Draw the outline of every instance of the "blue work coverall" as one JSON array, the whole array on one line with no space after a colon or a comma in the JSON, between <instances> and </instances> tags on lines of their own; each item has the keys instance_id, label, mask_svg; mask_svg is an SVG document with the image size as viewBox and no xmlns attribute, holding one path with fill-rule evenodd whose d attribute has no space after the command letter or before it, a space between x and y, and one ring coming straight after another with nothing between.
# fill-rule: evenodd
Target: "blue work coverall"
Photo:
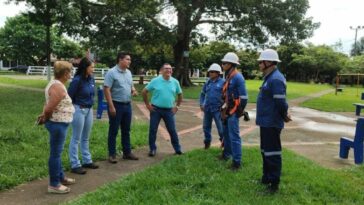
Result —
<instances>
[{"instance_id":1,"label":"blue work coverall","mask_svg":"<svg viewBox=\"0 0 364 205\"><path fill-rule=\"evenodd\" d=\"M211 132L212 124L212 120L214 120L218 131L219 136L219 140L222 141L223 137L223 128L221 118L220 108L223 102L222 99L222 91L225 80L219 77L214 80L209 79L204 85L201 92L200 97L200 107L203 107L204 111L203 123L204 139L204 143L207 144L211 143L212 139Z\"/></svg>"},{"instance_id":2,"label":"blue work coverall","mask_svg":"<svg viewBox=\"0 0 364 205\"><path fill-rule=\"evenodd\" d=\"M224 135L224 146L223 157L227 159L232 155L233 164L236 166L240 166L241 162L242 154L242 144L240 136L239 125L239 118L236 113L228 116L225 123L223 123ZM242 74L238 72L238 73L231 78L227 90L227 96L229 104L236 99L240 98L240 105L244 110L247 103L248 97L246 90L245 84L245 80Z\"/></svg>"},{"instance_id":3,"label":"blue work coverall","mask_svg":"<svg viewBox=\"0 0 364 205\"><path fill-rule=\"evenodd\" d=\"M280 180L282 165L282 152L280 136L281 132L284 127L284 119L287 115L288 107L286 100L286 80L280 71L276 68L265 77L258 96L257 103L257 112L256 123L260 128L260 144L263 161L263 173L262 182L264 183L279 184Z\"/></svg>"}]
</instances>

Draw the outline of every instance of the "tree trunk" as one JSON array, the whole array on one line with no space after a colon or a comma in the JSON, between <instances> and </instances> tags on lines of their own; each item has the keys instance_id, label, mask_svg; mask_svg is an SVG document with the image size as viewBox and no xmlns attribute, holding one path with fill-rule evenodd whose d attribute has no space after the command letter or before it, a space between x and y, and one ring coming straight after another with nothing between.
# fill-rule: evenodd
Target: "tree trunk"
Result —
<instances>
[{"instance_id":1,"label":"tree trunk","mask_svg":"<svg viewBox=\"0 0 364 205\"><path fill-rule=\"evenodd\" d=\"M189 52L189 46L191 31L190 25L191 23L190 18L190 14L187 13L189 12L182 11L178 11L178 19L177 38L177 42L173 45L174 59L175 67L175 71L174 75L179 81L182 86L190 86L193 84L192 83L189 76L188 60L189 56L184 56L184 51Z\"/></svg>"},{"instance_id":2,"label":"tree trunk","mask_svg":"<svg viewBox=\"0 0 364 205\"><path fill-rule=\"evenodd\" d=\"M47 0L46 9L46 16L49 17L45 19L46 33L46 49L47 63L46 61L47 67L47 78L49 82L51 78L50 74L51 68L50 70L51 62L50 56L51 54L51 38L50 31L52 24L51 19L50 6L50 2L51 1Z\"/></svg>"},{"instance_id":3,"label":"tree trunk","mask_svg":"<svg viewBox=\"0 0 364 205\"><path fill-rule=\"evenodd\" d=\"M189 41L188 39L184 39L181 41L177 42L174 46L173 50L174 52L175 72L175 76L179 81L182 86L190 86L193 84L192 83L189 76L189 70L188 66L189 62L188 61L188 57L184 57L184 53L185 51L189 52L189 47L188 45Z\"/></svg>"}]
</instances>

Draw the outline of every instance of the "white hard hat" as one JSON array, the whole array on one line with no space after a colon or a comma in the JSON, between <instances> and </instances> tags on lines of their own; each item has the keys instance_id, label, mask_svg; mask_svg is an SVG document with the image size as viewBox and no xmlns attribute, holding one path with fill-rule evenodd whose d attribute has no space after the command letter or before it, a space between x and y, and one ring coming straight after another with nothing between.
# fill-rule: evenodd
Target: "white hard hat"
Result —
<instances>
[{"instance_id":1,"label":"white hard hat","mask_svg":"<svg viewBox=\"0 0 364 205\"><path fill-rule=\"evenodd\" d=\"M279 59L278 54L275 50L271 49L267 49L263 51L262 51L259 56L258 61L266 61L281 62Z\"/></svg>"},{"instance_id":2,"label":"white hard hat","mask_svg":"<svg viewBox=\"0 0 364 205\"><path fill-rule=\"evenodd\" d=\"M208 72L212 71L216 71L220 73L221 73L221 69L220 65L219 65L215 63L213 63L213 65L212 63L208 69Z\"/></svg>"},{"instance_id":3,"label":"white hard hat","mask_svg":"<svg viewBox=\"0 0 364 205\"><path fill-rule=\"evenodd\" d=\"M223 62L227 62L235 64L240 65L238 56L234 53L232 52L228 52L221 61Z\"/></svg>"}]
</instances>

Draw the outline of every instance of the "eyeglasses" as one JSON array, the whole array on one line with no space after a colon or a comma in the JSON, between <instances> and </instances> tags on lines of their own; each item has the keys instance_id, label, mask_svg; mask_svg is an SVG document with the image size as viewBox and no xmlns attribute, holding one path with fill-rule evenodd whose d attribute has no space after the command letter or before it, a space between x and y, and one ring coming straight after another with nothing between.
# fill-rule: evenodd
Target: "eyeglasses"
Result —
<instances>
[{"instance_id":1,"label":"eyeglasses","mask_svg":"<svg viewBox=\"0 0 364 205\"><path fill-rule=\"evenodd\" d=\"M218 71L209 71L209 73L216 73L220 74L220 72Z\"/></svg>"},{"instance_id":2,"label":"eyeglasses","mask_svg":"<svg viewBox=\"0 0 364 205\"><path fill-rule=\"evenodd\" d=\"M229 64L228 62L222 62L222 64L223 66Z\"/></svg>"},{"instance_id":3,"label":"eyeglasses","mask_svg":"<svg viewBox=\"0 0 364 205\"><path fill-rule=\"evenodd\" d=\"M258 64L261 64L265 61L258 61Z\"/></svg>"}]
</instances>

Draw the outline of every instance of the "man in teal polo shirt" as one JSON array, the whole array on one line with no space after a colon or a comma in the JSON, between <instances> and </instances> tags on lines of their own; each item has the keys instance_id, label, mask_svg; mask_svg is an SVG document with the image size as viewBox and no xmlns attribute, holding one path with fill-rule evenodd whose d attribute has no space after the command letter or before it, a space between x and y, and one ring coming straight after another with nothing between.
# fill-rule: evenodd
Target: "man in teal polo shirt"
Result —
<instances>
[{"instance_id":1,"label":"man in teal polo shirt","mask_svg":"<svg viewBox=\"0 0 364 205\"><path fill-rule=\"evenodd\" d=\"M182 154L181 148L178 137L175 124L175 115L182 101L182 90L179 83L176 79L172 77L172 68L170 64L164 63L160 70L160 75L152 80L143 90L142 93L143 99L147 108L150 112L149 142L150 151L148 156L152 157L156 155L156 136L159 124L161 119L163 119L171 139L171 143L175 151L175 154L180 155ZM148 96L148 92L152 92L151 104L149 103ZM177 97L177 103L176 100L176 95Z\"/></svg>"}]
</instances>

